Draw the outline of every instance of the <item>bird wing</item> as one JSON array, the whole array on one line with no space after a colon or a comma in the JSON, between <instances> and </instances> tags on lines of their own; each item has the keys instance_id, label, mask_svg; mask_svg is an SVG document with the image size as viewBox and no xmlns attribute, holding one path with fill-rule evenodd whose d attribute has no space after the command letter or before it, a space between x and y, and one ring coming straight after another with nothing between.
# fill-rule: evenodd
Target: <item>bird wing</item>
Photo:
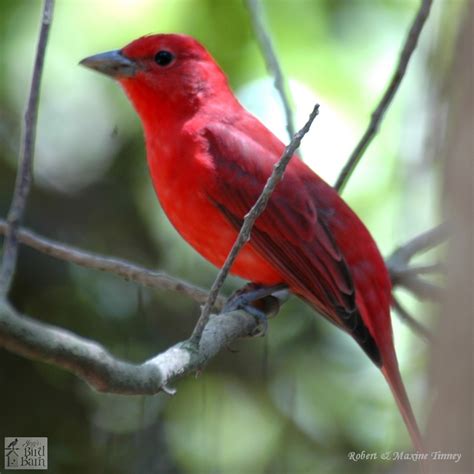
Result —
<instances>
[{"instance_id":1,"label":"bird wing","mask_svg":"<svg viewBox=\"0 0 474 474\"><path fill-rule=\"evenodd\" d=\"M264 212L257 220L253 229L250 243L254 249L276 268L293 291L306 300L319 312L337 326L351 334L369 356L378 366L381 362L379 350L361 316L356 304L355 286L349 268L343 255L328 227L325 217L334 213L334 209L326 208L319 202L317 190L319 185L322 189L329 187L298 159L294 158L288 166L283 179L275 189ZM257 200L275 164L283 150L283 146L267 129L263 129L264 142L270 140L269 146L265 147L262 142L252 139L253 135L227 124L215 123L206 126L203 133L215 172L215 183L208 193L208 197L236 229L240 229L245 215Z\"/></svg>"}]
</instances>

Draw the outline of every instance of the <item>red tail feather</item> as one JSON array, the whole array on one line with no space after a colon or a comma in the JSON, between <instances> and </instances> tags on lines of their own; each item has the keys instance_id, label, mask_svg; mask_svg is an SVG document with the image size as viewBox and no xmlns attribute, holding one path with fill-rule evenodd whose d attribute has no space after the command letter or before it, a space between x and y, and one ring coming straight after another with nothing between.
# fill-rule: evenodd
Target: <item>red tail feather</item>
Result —
<instances>
[{"instance_id":1,"label":"red tail feather","mask_svg":"<svg viewBox=\"0 0 474 474\"><path fill-rule=\"evenodd\" d=\"M384 364L381 370L390 387L412 441L414 448L420 453L426 453L422 437L409 400L400 374L396 357L394 352L392 352L392 356L384 354ZM420 464L422 472L427 472L427 467L422 460Z\"/></svg>"}]
</instances>

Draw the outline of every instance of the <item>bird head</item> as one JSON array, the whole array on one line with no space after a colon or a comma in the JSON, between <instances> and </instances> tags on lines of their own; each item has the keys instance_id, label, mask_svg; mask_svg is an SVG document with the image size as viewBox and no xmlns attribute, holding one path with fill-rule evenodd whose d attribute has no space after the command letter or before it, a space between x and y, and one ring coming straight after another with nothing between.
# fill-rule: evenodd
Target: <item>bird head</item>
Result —
<instances>
[{"instance_id":1,"label":"bird head","mask_svg":"<svg viewBox=\"0 0 474 474\"><path fill-rule=\"evenodd\" d=\"M199 42L190 36L178 34L158 34L144 36L130 43L122 49L102 53L83 59L80 64L117 80L124 89L144 122L152 114L155 121L157 115L171 114L178 117L192 113L204 102L228 90L227 79L213 58Z\"/></svg>"}]
</instances>

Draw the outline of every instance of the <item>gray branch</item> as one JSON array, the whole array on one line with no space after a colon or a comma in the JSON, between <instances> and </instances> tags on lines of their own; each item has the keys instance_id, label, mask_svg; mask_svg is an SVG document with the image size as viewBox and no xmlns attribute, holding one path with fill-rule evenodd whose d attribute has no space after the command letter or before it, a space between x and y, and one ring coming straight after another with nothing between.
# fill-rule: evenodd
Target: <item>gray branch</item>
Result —
<instances>
[{"instance_id":1,"label":"gray branch","mask_svg":"<svg viewBox=\"0 0 474 474\"><path fill-rule=\"evenodd\" d=\"M207 301L209 294L207 290L162 272L149 269L124 259L97 254L41 236L33 231L20 228L17 233L19 242L49 256L85 267L113 274L125 279L150 288L174 291L184 294L199 303L203 304ZM386 260L393 287L401 287L405 288L421 299L439 300L441 293L441 289L431 283L421 279L420 275L442 272L444 267L438 263L430 265L409 265L412 257L442 243L447 237L446 225L441 225L418 236L393 252ZM225 301L224 296L218 296L213 307L218 310L222 309ZM7 225L5 220L0 219L0 236L6 233Z\"/></svg>"},{"instance_id":2,"label":"gray branch","mask_svg":"<svg viewBox=\"0 0 474 474\"><path fill-rule=\"evenodd\" d=\"M77 264L83 267L90 268L114 274L127 280L132 281L151 288L170 290L182 293L199 303L204 304L208 297L208 291L178 278L169 275L163 272L155 271L127 261L123 259L101 255L83 250L39 235L29 230L19 228L17 235L18 241L38 251L55 258ZM8 227L5 220L0 219L0 235L5 235ZM216 301L214 307L220 310L224 303L224 298L220 297Z\"/></svg>"},{"instance_id":3,"label":"gray branch","mask_svg":"<svg viewBox=\"0 0 474 474\"><path fill-rule=\"evenodd\" d=\"M293 138L295 130L291 108L289 100L285 90L285 83L283 75L267 25L265 24L263 8L260 0L246 0L246 4L250 15L254 32L265 60L268 71L274 76L274 86L279 95L283 105L286 118L288 136Z\"/></svg>"},{"instance_id":4,"label":"gray branch","mask_svg":"<svg viewBox=\"0 0 474 474\"><path fill-rule=\"evenodd\" d=\"M212 315L202 335L201 341L198 349L187 341L181 342L141 364L132 364L114 357L98 343L78 336L64 329L40 322L19 313L6 302L0 300L0 346L10 351L28 358L42 361L55 365L75 374L97 390L103 392L132 395L149 395L163 391L170 394L175 393L169 386L173 382L191 372L201 370L211 358L237 338L248 336L256 331L257 323L253 317L241 311L217 315Z\"/></svg>"},{"instance_id":5,"label":"gray branch","mask_svg":"<svg viewBox=\"0 0 474 474\"><path fill-rule=\"evenodd\" d=\"M346 184L369 145L377 133L384 116L397 92L406 72L409 61L416 47L422 30L430 11L432 0L422 0L407 36L399 58L399 62L388 86L377 107L372 114L370 122L364 134L355 148L341 172L334 186L337 191L341 192Z\"/></svg>"},{"instance_id":6,"label":"gray branch","mask_svg":"<svg viewBox=\"0 0 474 474\"><path fill-rule=\"evenodd\" d=\"M401 305L397 298L393 297L392 302L393 308L401 321L405 323L412 331L427 342L432 342L433 338L430 330L420 323Z\"/></svg>"},{"instance_id":7,"label":"gray branch","mask_svg":"<svg viewBox=\"0 0 474 474\"><path fill-rule=\"evenodd\" d=\"M294 135L289 144L285 149L280 159L274 166L273 172L268 179L259 197L245 217L236 240L231 249L210 290L208 299L203 307L200 317L194 329L191 339L194 343L198 344L202 333L207 324L212 309L219 294L221 288L234 262L242 248L250 239L252 229L255 222L265 209L273 191L281 180L288 165L295 152L298 148L303 138L308 132L319 111L319 104L316 104L313 109L306 124Z\"/></svg>"},{"instance_id":8,"label":"gray branch","mask_svg":"<svg viewBox=\"0 0 474 474\"><path fill-rule=\"evenodd\" d=\"M446 240L448 236L447 224L442 224L419 235L394 251L386 260L386 264L390 274L393 286L400 286L410 291L419 298L439 301L442 295L442 289L436 285L420 277L420 275L442 271L442 266L438 263L426 266L410 266L411 259L416 255L423 253L440 244Z\"/></svg>"},{"instance_id":9,"label":"gray branch","mask_svg":"<svg viewBox=\"0 0 474 474\"><path fill-rule=\"evenodd\" d=\"M42 18L32 78L29 98L24 120L23 135L19 159L19 165L11 204L7 217L8 226L3 248L3 257L0 269L0 297L5 297L10 290L16 267L18 252L18 242L17 233L23 216L31 186L37 120L40 88L46 47L53 13L54 0L44 0Z\"/></svg>"},{"instance_id":10,"label":"gray branch","mask_svg":"<svg viewBox=\"0 0 474 474\"><path fill-rule=\"evenodd\" d=\"M439 245L445 241L448 236L448 226L445 224L441 224L431 229L422 233L395 250L387 260L387 265L391 272L394 274L404 269L414 256L427 251Z\"/></svg>"},{"instance_id":11,"label":"gray branch","mask_svg":"<svg viewBox=\"0 0 474 474\"><path fill-rule=\"evenodd\" d=\"M43 323L20 314L5 301L0 300L0 346L20 355L52 364L72 372L100 391L127 394L152 394L161 391L172 392L168 385L191 372L200 370L211 358L238 338L253 334L258 330L258 324L253 316L241 311L210 316L203 330L199 346L189 340L179 343L142 364L133 364L117 359L97 343L80 337L66 330ZM147 286L166 288L184 293L196 300L208 295L205 291L169 276L154 272L122 260L93 254L51 241L21 228L18 234L20 242L54 257L121 276ZM402 266L417 253L422 252L441 242L446 236L441 226L415 238L395 251L391 258L398 263L394 285L403 285ZM401 306L395 303L395 309L414 331L425 338L429 337L427 330L411 318ZM0 233L6 229L4 220L0 225ZM275 312L274 305L268 311Z\"/></svg>"}]
</instances>

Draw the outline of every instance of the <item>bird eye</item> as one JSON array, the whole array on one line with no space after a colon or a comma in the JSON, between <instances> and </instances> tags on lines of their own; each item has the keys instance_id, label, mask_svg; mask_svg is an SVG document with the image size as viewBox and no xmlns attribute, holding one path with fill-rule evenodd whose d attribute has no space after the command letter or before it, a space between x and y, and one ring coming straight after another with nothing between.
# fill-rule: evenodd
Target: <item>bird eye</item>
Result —
<instances>
[{"instance_id":1,"label":"bird eye","mask_svg":"<svg viewBox=\"0 0 474 474\"><path fill-rule=\"evenodd\" d=\"M163 67L168 65L172 62L174 58L173 54L168 51L164 50L160 50L155 56L155 61L158 65Z\"/></svg>"}]
</instances>

